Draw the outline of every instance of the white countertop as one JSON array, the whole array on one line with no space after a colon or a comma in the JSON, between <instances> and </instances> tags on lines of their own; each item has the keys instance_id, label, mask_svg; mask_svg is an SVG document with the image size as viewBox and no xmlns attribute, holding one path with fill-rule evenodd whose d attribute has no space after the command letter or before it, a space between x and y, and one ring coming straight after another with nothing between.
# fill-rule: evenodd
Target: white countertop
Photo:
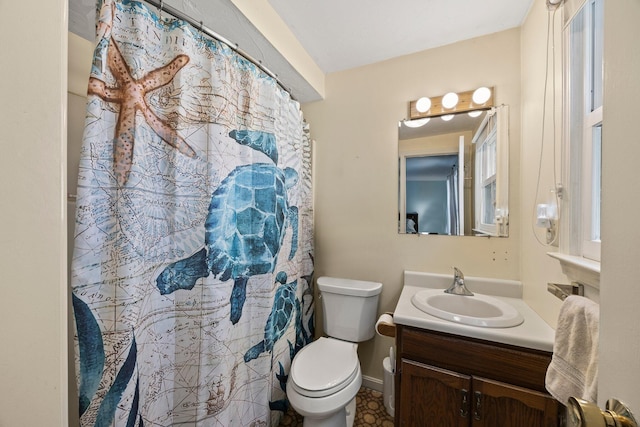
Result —
<instances>
[{"instance_id":1,"label":"white countertop","mask_svg":"<svg viewBox=\"0 0 640 427\"><path fill-rule=\"evenodd\" d=\"M470 291L492 296L513 306L524 316L524 322L518 326L506 328L491 328L466 325L434 317L416 308L411 301L414 294L426 288L440 288L444 290L451 284L453 277L445 275L405 271L403 289L393 315L393 320L397 324L453 334L532 349L552 352L555 335L555 331L521 299L522 291L522 286L520 282L507 280L465 277L465 282Z\"/></svg>"}]
</instances>

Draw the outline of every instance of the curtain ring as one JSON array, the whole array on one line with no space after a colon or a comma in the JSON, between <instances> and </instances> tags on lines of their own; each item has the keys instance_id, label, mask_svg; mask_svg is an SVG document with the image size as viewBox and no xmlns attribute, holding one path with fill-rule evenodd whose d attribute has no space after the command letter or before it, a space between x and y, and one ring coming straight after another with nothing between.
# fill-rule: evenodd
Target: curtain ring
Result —
<instances>
[{"instance_id":1,"label":"curtain ring","mask_svg":"<svg viewBox=\"0 0 640 427\"><path fill-rule=\"evenodd\" d=\"M199 27L200 35L204 34L203 33L203 22L201 19L200 24L200 29Z\"/></svg>"},{"instance_id":2,"label":"curtain ring","mask_svg":"<svg viewBox=\"0 0 640 427\"><path fill-rule=\"evenodd\" d=\"M163 0L160 0L159 14L159 18L161 22L162 20L163 8L164 7Z\"/></svg>"}]
</instances>

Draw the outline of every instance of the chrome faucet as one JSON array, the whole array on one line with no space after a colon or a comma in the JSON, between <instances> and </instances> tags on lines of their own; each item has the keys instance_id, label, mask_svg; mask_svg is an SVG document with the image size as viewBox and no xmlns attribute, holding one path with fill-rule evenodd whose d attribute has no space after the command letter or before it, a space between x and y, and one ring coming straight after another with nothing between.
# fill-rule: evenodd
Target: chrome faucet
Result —
<instances>
[{"instance_id":1,"label":"chrome faucet","mask_svg":"<svg viewBox=\"0 0 640 427\"><path fill-rule=\"evenodd\" d=\"M449 288L444 291L446 293L465 296L473 296L474 294L466 288L464 281L464 275L457 267L453 267L454 269L454 279L452 284Z\"/></svg>"}]
</instances>

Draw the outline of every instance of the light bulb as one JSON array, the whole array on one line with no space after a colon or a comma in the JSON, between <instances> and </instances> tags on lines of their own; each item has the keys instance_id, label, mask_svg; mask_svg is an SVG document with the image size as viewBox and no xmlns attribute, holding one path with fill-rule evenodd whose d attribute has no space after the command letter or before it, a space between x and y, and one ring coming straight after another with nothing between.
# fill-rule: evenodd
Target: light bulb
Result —
<instances>
[{"instance_id":1,"label":"light bulb","mask_svg":"<svg viewBox=\"0 0 640 427\"><path fill-rule=\"evenodd\" d=\"M468 115L473 118L480 116L482 114L482 110L476 110L468 112Z\"/></svg>"},{"instance_id":2,"label":"light bulb","mask_svg":"<svg viewBox=\"0 0 640 427\"><path fill-rule=\"evenodd\" d=\"M472 99L474 103L480 105L484 104L488 101L491 96L491 91L489 88L485 87L481 87L477 89L476 89L472 95Z\"/></svg>"},{"instance_id":3,"label":"light bulb","mask_svg":"<svg viewBox=\"0 0 640 427\"><path fill-rule=\"evenodd\" d=\"M416 110L421 113L424 113L428 111L431 107L431 102L430 98L426 97L422 97L416 101Z\"/></svg>"},{"instance_id":4,"label":"light bulb","mask_svg":"<svg viewBox=\"0 0 640 427\"><path fill-rule=\"evenodd\" d=\"M441 116L441 119L444 121L449 121L453 119L454 118L454 114L447 114L449 115L445 115Z\"/></svg>"},{"instance_id":5,"label":"light bulb","mask_svg":"<svg viewBox=\"0 0 640 427\"><path fill-rule=\"evenodd\" d=\"M445 94L442 99L442 106L447 109L449 109L454 108L457 104L459 99L457 94L452 92Z\"/></svg>"},{"instance_id":6,"label":"light bulb","mask_svg":"<svg viewBox=\"0 0 640 427\"><path fill-rule=\"evenodd\" d=\"M431 118L421 118L423 119L411 120L407 120L403 121L404 125L411 128L415 128L420 127L426 124L430 119Z\"/></svg>"}]
</instances>

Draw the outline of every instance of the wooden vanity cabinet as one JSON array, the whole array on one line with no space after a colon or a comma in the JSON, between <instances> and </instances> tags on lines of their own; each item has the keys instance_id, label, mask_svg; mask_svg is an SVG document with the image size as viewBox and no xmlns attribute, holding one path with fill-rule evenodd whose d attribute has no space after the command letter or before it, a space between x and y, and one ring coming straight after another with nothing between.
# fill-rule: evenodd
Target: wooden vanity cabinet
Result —
<instances>
[{"instance_id":1,"label":"wooden vanity cabinet","mask_svg":"<svg viewBox=\"0 0 640 427\"><path fill-rule=\"evenodd\" d=\"M547 367L551 360L551 353L517 347L404 326L397 325L396 345L398 353L395 384L396 394L396 426L449 427L559 427L561 405L545 391L544 382Z\"/></svg>"}]
</instances>

